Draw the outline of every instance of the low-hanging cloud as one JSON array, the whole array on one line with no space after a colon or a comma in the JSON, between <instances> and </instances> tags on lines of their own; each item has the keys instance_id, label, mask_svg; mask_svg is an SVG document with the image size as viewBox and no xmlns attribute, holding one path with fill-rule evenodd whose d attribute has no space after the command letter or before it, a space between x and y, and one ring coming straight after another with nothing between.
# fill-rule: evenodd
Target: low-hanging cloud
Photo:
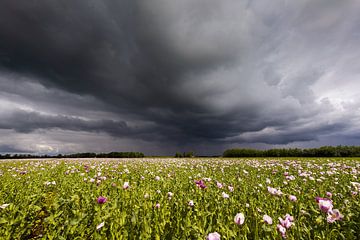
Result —
<instances>
[{"instance_id":1,"label":"low-hanging cloud","mask_svg":"<svg viewBox=\"0 0 360 240\"><path fill-rule=\"evenodd\" d=\"M358 122L358 114L346 107L360 102L356 96L356 80L360 73L360 69L354 66L354 60L360 58L360 51L357 44L360 39L359 15L360 3L355 0L338 1L330 0L289 2L284 0L267 1L203 0L168 1L162 0L146 1L78 0L65 3L56 1L16 1L4 0L0 9L0 103L4 112L0 119L0 128L28 134L39 129L53 131L57 129L78 132L101 132L116 138L126 138L158 144L166 142L161 153L168 153L168 149L201 147L203 153L213 153L212 146L224 147L235 144L260 143L285 145L293 142L321 141L325 144L329 138L354 128ZM329 86L338 87L338 92Z\"/></svg>"}]
</instances>

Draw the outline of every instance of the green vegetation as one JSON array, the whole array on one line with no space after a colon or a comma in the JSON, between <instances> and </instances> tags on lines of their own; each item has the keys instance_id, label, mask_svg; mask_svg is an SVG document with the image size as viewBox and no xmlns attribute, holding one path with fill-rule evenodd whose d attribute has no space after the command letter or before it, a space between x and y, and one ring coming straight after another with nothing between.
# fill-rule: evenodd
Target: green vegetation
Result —
<instances>
[{"instance_id":1,"label":"green vegetation","mask_svg":"<svg viewBox=\"0 0 360 240\"><path fill-rule=\"evenodd\" d=\"M0 155L0 159L17 159L38 158L141 158L145 156L143 153L139 152L118 152L102 153L98 153L88 152L86 153L78 153L65 155L59 154L55 156L43 155L39 156L39 155L23 154L19 154L9 155L11 154Z\"/></svg>"},{"instance_id":2,"label":"green vegetation","mask_svg":"<svg viewBox=\"0 0 360 240\"><path fill-rule=\"evenodd\" d=\"M160 239L207 239L243 239L298 239L344 239L348 240L357 239L360 234L360 184L358 180L360 176L360 161L356 159L271 159L252 159L188 158L174 159L143 158L139 159L110 159L76 160L72 159L28 160L13 161L4 159L0 163L0 235L2 240L19 239Z\"/></svg>"},{"instance_id":3,"label":"green vegetation","mask_svg":"<svg viewBox=\"0 0 360 240\"><path fill-rule=\"evenodd\" d=\"M329 146L324 146L319 148L301 149L298 148L280 149L258 150L254 149L229 149L223 152L223 157L360 157L360 146L335 146L337 147Z\"/></svg>"},{"instance_id":4,"label":"green vegetation","mask_svg":"<svg viewBox=\"0 0 360 240\"><path fill-rule=\"evenodd\" d=\"M182 154L178 152L176 152L175 157L176 158L188 158L195 157L195 153L191 151L192 152L183 152Z\"/></svg>"}]
</instances>

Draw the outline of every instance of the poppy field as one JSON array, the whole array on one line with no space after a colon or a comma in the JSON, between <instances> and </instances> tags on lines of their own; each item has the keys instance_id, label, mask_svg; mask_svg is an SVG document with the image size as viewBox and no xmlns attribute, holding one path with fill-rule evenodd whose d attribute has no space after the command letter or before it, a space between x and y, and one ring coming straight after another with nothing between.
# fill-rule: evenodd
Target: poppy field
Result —
<instances>
[{"instance_id":1,"label":"poppy field","mask_svg":"<svg viewBox=\"0 0 360 240\"><path fill-rule=\"evenodd\" d=\"M143 158L139 159L72 159L26 160L16 161L4 160L0 162L0 239L204 239L212 240L227 239L357 239L360 234L360 161L356 159L260 159L190 158Z\"/></svg>"}]
</instances>

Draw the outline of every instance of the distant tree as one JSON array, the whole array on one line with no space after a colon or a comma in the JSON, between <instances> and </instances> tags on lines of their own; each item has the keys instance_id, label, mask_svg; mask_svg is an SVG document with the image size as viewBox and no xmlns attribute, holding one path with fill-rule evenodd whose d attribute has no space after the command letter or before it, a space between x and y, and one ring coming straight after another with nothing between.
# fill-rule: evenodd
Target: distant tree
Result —
<instances>
[{"instance_id":1,"label":"distant tree","mask_svg":"<svg viewBox=\"0 0 360 240\"><path fill-rule=\"evenodd\" d=\"M260 150L252 149L229 149L224 151L223 157L360 157L360 146L335 146L337 147L329 146L323 146L319 148L297 149L299 148L279 149Z\"/></svg>"}]
</instances>

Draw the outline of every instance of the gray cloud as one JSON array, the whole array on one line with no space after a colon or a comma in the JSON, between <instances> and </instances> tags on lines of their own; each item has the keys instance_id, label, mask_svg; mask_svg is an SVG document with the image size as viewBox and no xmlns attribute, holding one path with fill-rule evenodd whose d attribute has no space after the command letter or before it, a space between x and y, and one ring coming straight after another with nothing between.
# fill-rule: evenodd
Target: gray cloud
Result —
<instances>
[{"instance_id":1,"label":"gray cloud","mask_svg":"<svg viewBox=\"0 0 360 240\"><path fill-rule=\"evenodd\" d=\"M31 150L30 152L22 149L21 149L8 145L0 145L0 153L10 153L8 154L15 153L33 153Z\"/></svg>"},{"instance_id":2,"label":"gray cloud","mask_svg":"<svg viewBox=\"0 0 360 240\"><path fill-rule=\"evenodd\" d=\"M330 0L292 2L281 0L271 2L226 0L174 1L157 0L151 1L73 1L66 3L54 1L12 1L4 0L0 9L0 95L0 106L4 113L0 120L0 128L28 133L42 129L47 131L68 130L74 134L78 132L103 132L112 137L149 142L155 145L168 142L160 152L168 154L169 149L196 148L201 145L201 152L213 153L212 146L224 147L234 144L254 143L283 144L311 141L322 141L325 145L332 132L345 132L357 125L359 117L346 106L353 106L360 102L356 97L356 80L360 72L352 62L360 56L357 44L360 37L358 24L360 5L356 0L336 1Z\"/></svg>"}]
</instances>

